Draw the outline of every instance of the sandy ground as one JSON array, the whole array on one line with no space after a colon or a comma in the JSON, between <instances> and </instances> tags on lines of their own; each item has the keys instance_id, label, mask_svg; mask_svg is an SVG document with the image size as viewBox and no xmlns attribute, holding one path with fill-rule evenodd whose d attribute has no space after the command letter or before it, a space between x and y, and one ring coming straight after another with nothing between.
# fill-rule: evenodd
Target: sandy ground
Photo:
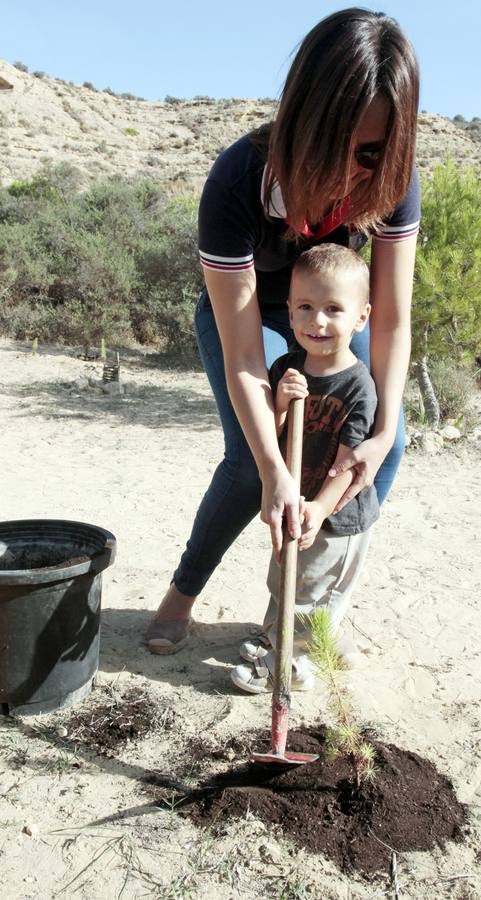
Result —
<instances>
[{"instance_id":1,"label":"sandy ground","mask_svg":"<svg viewBox=\"0 0 481 900\"><path fill-rule=\"evenodd\" d=\"M196 736L210 748L269 722L270 697L238 695L227 678L241 639L262 617L266 599L264 580L269 553L268 531L256 520L228 554L198 603L196 634L190 646L173 658L151 657L142 643L143 632L177 561L198 502L221 451L222 436L205 376L159 369L151 358L132 355L122 363L126 396L112 399L98 392L72 390L71 383L78 375L101 374L101 368L54 349L32 356L25 346L0 342L0 401L1 519L59 517L95 523L113 531L119 544L116 564L104 574L102 637L99 686L89 699L133 686L149 692L171 715L171 726L107 759L52 735L51 723L67 721L71 711L16 722L0 721L0 887L7 898L143 898L363 898L393 897L387 872L369 880L343 875L327 860L310 856L252 818L233 824L218 838L179 818L174 808L154 809L139 780L153 768L167 774L190 768L185 739ZM479 567L481 483L479 448L465 443L436 456L408 454L374 537L362 585L355 598L348 629L363 649L363 662L349 676L361 720L375 723L383 738L424 755L452 778L460 799L471 806L466 841L427 853L400 854L397 863L402 898L481 898L481 749L481 712L479 614ZM292 722L297 724L325 718L320 694L294 695Z\"/></svg>"}]
</instances>

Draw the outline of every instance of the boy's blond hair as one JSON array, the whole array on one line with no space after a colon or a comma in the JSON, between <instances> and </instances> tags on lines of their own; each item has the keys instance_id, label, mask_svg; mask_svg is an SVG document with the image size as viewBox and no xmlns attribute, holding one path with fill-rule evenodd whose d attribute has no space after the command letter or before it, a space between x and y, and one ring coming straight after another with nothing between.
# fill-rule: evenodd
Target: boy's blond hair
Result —
<instances>
[{"instance_id":1,"label":"boy's blond hair","mask_svg":"<svg viewBox=\"0 0 481 900\"><path fill-rule=\"evenodd\" d=\"M321 273L335 273L340 270L350 273L357 279L361 292L361 300L365 303L369 302L369 269L365 261L354 251L343 246L331 243L325 243L313 247L301 254L296 261L293 268L293 273L302 271L314 274Z\"/></svg>"}]
</instances>

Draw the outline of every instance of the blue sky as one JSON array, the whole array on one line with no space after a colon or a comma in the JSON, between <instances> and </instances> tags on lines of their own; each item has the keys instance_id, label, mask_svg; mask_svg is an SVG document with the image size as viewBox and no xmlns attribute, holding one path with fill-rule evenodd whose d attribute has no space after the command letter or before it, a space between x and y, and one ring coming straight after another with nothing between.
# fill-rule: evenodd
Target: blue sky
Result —
<instances>
[{"instance_id":1,"label":"blue sky","mask_svg":"<svg viewBox=\"0 0 481 900\"><path fill-rule=\"evenodd\" d=\"M89 81L99 88L111 87L115 92L129 92L153 100L170 95L186 98L201 94L216 97L276 97L282 85L292 50L308 30L325 15L348 6L350 2L288 2L277 0L202 0L127 0L16 0L2 4L0 56L10 62L19 60L36 70L79 83ZM413 41L420 61L422 77L421 109L451 117L460 113L468 119L481 115L481 3L477 0L460 0L446 5L438 0L420 0L414 3L397 0L380 1L379 5L358 4L394 16Z\"/></svg>"}]
</instances>

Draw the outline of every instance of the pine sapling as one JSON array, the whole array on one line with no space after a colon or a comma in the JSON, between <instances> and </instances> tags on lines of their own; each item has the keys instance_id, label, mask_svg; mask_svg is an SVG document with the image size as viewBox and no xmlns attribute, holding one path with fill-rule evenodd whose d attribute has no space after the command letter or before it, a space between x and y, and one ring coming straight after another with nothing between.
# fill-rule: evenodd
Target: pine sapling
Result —
<instances>
[{"instance_id":1,"label":"pine sapling","mask_svg":"<svg viewBox=\"0 0 481 900\"><path fill-rule=\"evenodd\" d=\"M307 617L312 635L310 647L310 656L327 688L329 701L329 707L336 724L328 729L327 738L328 753L334 758L340 754L349 760L353 766L357 789L363 780L371 780L375 774L375 752L373 746L364 740L361 729L355 721L352 704L348 690L342 679L342 672L347 668L346 664L337 647L331 624L329 612L325 609L319 609Z\"/></svg>"}]
</instances>

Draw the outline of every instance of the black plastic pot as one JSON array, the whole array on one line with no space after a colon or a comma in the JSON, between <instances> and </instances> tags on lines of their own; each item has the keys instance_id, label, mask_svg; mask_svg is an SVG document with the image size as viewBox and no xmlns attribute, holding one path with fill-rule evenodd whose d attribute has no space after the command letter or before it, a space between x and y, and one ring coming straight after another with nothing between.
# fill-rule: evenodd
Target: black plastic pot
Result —
<instances>
[{"instance_id":1,"label":"black plastic pot","mask_svg":"<svg viewBox=\"0 0 481 900\"><path fill-rule=\"evenodd\" d=\"M95 674L98 668L102 571L115 559L116 541L111 533L97 526L72 521L40 519L0 522L0 706L3 713L25 714L47 712L80 701L90 692Z\"/></svg>"}]
</instances>

